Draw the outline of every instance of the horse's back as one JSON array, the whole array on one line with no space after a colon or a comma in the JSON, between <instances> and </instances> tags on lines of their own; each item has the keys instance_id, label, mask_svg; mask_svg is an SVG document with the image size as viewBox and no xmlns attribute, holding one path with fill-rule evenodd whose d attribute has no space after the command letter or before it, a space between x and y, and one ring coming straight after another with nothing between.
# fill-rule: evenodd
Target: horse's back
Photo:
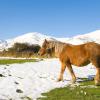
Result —
<instances>
[{"instance_id":1,"label":"horse's back","mask_svg":"<svg viewBox=\"0 0 100 100\"><path fill-rule=\"evenodd\" d=\"M86 43L85 46L85 50L91 55L100 55L100 44L93 42L88 42L90 43Z\"/></svg>"},{"instance_id":2,"label":"horse's back","mask_svg":"<svg viewBox=\"0 0 100 100\"><path fill-rule=\"evenodd\" d=\"M60 56L62 58L60 59L71 61L69 62L77 66L82 66L87 65L90 61L90 59L95 59L93 58L98 56L98 60L100 57L100 44L98 44L93 42L89 42L87 43L78 45L74 45L66 44Z\"/></svg>"},{"instance_id":3,"label":"horse's back","mask_svg":"<svg viewBox=\"0 0 100 100\"><path fill-rule=\"evenodd\" d=\"M80 55L87 54L92 54L97 55L95 54L100 54L100 44L98 44L94 42L87 42L89 43L79 44L81 45L76 45L68 44L64 45L62 52L62 55L64 53L65 54L66 53L68 55L74 55L77 54L75 55L80 54Z\"/></svg>"},{"instance_id":4,"label":"horse's back","mask_svg":"<svg viewBox=\"0 0 100 100\"><path fill-rule=\"evenodd\" d=\"M85 44L78 45L66 44L64 48L63 49L62 54L61 52L60 59L62 60L69 61L69 63L70 63L77 66L82 66L85 61L86 59L87 61L88 55L87 57L87 53L85 49Z\"/></svg>"},{"instance_id":5,"label":"horse's back","mask_svg":"<svg viewBox=\"0 0 100 100\"><path fill-rule=\"evenodd\" d=\"M88 42L83 44L77 45L72 45L72 49L74 50L75 49L78 53L78 51L85 52L87 53L97 55L95 54L100 54L100 44L93 42Z\"/></svg>"}]
</instances>

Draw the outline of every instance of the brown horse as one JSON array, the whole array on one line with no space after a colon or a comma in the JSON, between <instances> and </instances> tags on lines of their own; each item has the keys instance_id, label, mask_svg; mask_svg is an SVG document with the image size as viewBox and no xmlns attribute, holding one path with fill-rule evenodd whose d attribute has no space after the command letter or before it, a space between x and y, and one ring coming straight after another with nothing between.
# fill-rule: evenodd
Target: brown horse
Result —
<instances>
[{"instance_id":1,"label":"brown horse","mask_svg":"<svg viewBox=\"0 0 100 100\"><path fill-rule=\"evenodd\" d=\"M58 81L61 81L63 78L63 74L66 68L67 67L72 77L72 82L75 82L76 81L76 77L74 73L71 65L81 66L85 66L90 63L92 63L96 68L97 72L95 78L95 83L96 85L100 85L100 44L95 43L93 42L89 42L84 44L78 45L74 45L60 42L56 41L49 41L45 40L39 52L39 53L41 56L45 54L46 54L46 53L48 50L48 48L51 52L48 53L55 54L56 57L60 57L59 58L61 62L61 70L60 75L58 79Z\"/></svg>"}]
</instances>

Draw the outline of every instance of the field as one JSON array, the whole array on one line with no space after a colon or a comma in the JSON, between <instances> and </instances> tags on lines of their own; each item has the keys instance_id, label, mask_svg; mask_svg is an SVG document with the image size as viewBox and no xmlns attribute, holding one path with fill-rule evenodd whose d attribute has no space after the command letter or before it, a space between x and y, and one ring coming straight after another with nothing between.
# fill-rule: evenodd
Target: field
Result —
<instances>
[{"instance_id":1,"label":"field","mask_svg":"<svg viewBox=\"0 0 100 100\"><path fill-rule=\"evenodd\" d=\"M35 62L37 60L35 59L0 59L0 65L12 64L19 63L31 62Z\"/></svg>"},{"instance_id":2,"label":"field","mask_svg":"<svg viewBox=\"0 0 100 100\"><path fill-rule=\"evenodd\" d=\"M0 99L9 100L36 100L37 98L40 100L99 100L100 98L99 93L100 95L100 87L96 87L94 84L94 81L89 81L91 79L91 76L93 80L93 78L96 73L95 67L91 64L87 66L78 68L79 67L73 66L73 68L77 78L77 83L75 84L71 84L71 78L70 74L67 69L64 74L64 80L60 82L57 82L57 80L60 70L60 63L58 59L57 58L53 58L51 59L42 59L44 60L36 59L1 59L0 62ZM44 96L48 98L41 98L41 96ZM89 80L87 81L85 80Z\"/></svg>"},{"instance_id":3,"label":"field","mask_svg":"<svg viewBox=\"0 0 100 100\"><path fill-rule=\"evenodd\" d=\"M78 86L74 84L75 85L70 85L66 87L62 88L57 88L50 91L46 93L42 93L42 95L43 97L37 99L40 100L100 100L100 86L95 86L93 81L88 81L90 80L85 81L85 80L78 85Z\"/></svg>"}]
</instances>

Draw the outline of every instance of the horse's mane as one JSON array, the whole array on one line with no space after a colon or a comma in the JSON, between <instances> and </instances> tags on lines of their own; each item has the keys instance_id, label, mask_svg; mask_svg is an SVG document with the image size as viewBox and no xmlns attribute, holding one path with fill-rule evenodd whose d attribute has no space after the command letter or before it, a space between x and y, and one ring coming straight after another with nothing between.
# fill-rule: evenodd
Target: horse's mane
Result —
<instances>
[{"instance_id":1,"label":"horse's mane","mask_svg":"<svg viewBox=\"0 0 100 100\"><path fill-rule=\"evenodd\" d=\"M61 53L61 52L63 48L66 43L55 40L54 42L53 40L51 41L52 40L48 41L49 43L49 47L51 48L55 48L55 52L57 53Z\"/></svg>"}]
</instances>

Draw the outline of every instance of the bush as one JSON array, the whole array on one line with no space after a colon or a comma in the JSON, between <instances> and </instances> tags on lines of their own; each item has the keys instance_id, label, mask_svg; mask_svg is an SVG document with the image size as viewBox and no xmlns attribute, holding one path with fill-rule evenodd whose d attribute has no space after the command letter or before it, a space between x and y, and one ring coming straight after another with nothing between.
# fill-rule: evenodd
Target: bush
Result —
<instances>
[{"instance_id":1,"label":"bush","mask_svg":"<svg viewBox=\"0 0 100 100\"><path fill-rule=\"evenodd\" d=\"M8 51L13 51L20 52L27 51L28 53L28 51L36 53L39 51L40 47L39 45L30 45L26 43L15 43L12 48L9 48Z\"/></svg>"},{"instance_id":2,"label":"bush","mask_svg":"<svg viewBox=\"0 0 100 100\"><path fill-rule=\"evenodd\" d=\"M10 49L9 47L7 51L5 50L1 53L0 54L2 56L7 56L20 57L32 57L33 55L37 55L38 51L39 51L40 47L39 45L30 45L26 43L15 43Z\"/></svg>"}]
</instances>

